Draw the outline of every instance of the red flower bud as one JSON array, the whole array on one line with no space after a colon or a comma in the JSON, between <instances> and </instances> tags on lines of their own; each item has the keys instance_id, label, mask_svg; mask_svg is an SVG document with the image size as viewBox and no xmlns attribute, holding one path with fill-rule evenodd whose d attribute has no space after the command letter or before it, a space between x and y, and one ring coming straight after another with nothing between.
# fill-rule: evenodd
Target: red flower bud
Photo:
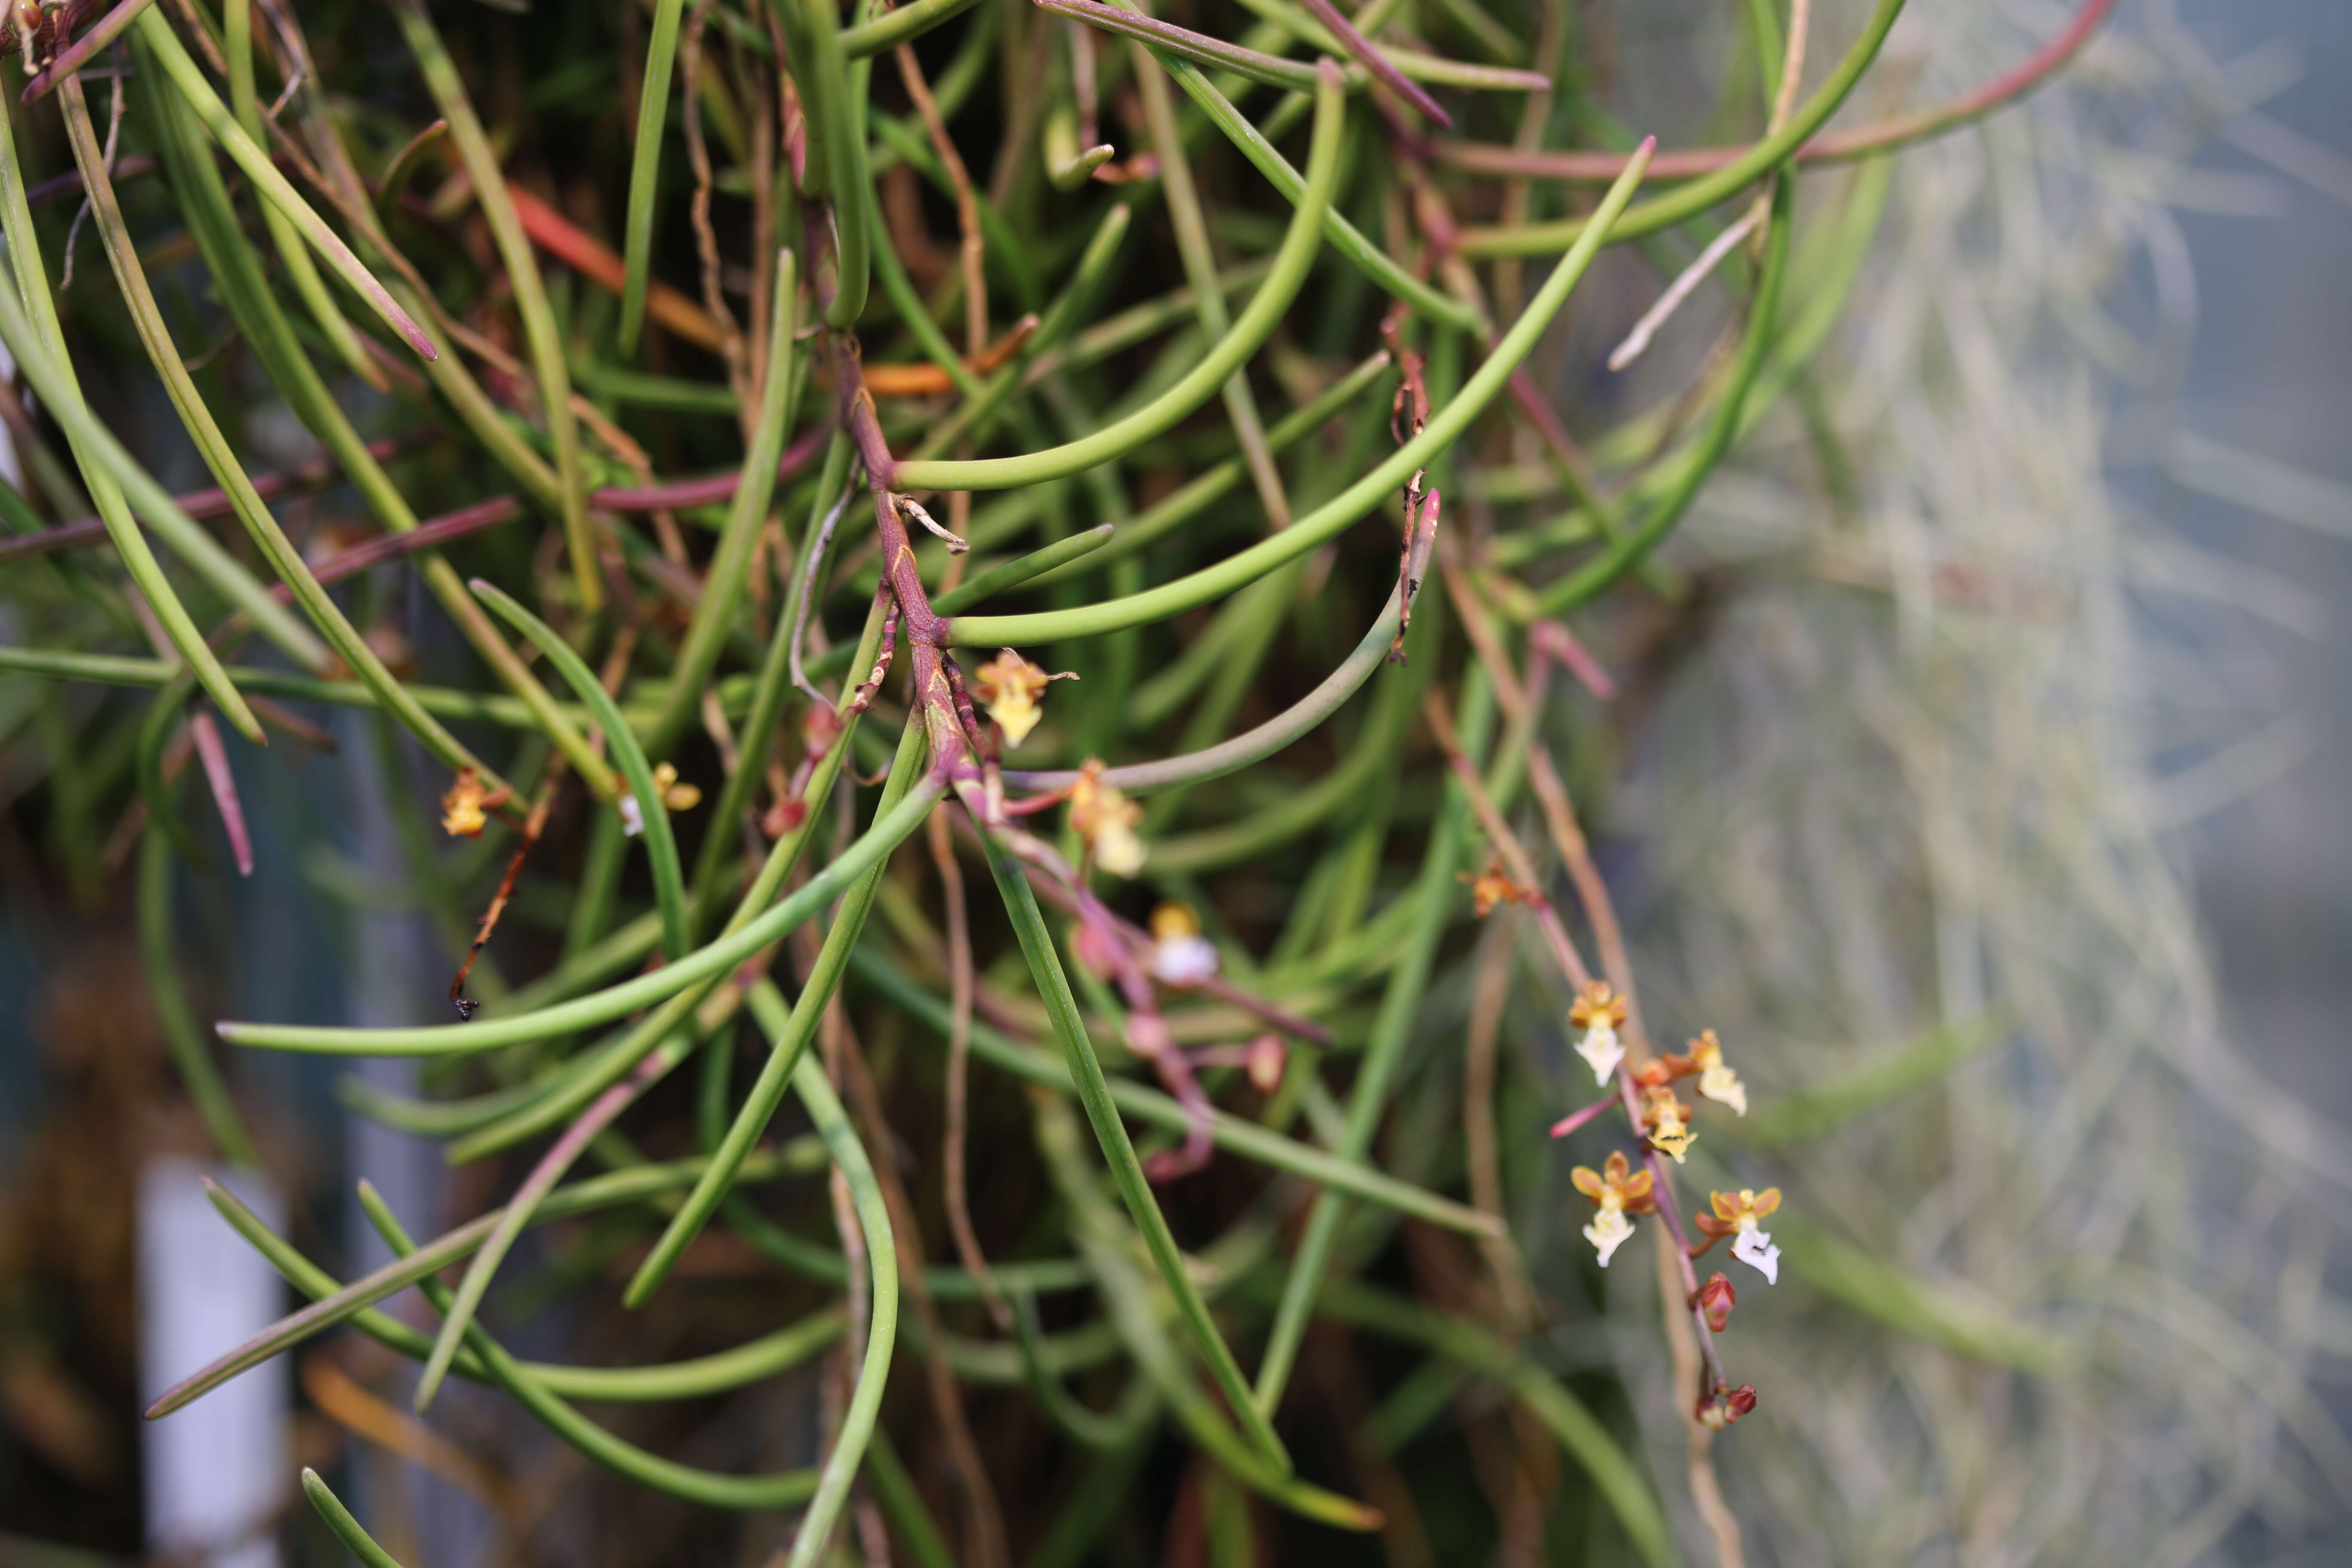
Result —
<instances>
[{"instance_id":1,"label":"red flower bud","mask_svg":"<svg viewBox=\"0 0 2352 1568\"><path fill-rule=\"evenodd\" d=\"M1754 1384L1744 1384L1734 1390L1718 1384L1712 1395L1701 1397L1695 1413L1697 1421L1713 1430L1724 1430L1752 1412L1759 1401Z\"/></svg>"},{"instance_id":2,"label":"red flower bud","mask_svg":"<svg viewBox=\"0 0 2352 1568\"><path fill-rule=\"evenodd\" d=\"M1714 1272L1694 1297L1690 1304L1705 1310L1711 1332L1719 1334L1725 1331L1730 1313L1738 1300L1731 1282L1723 1272Z\"/></svg>"},{"instance_id":3,"label":"red flower bud","mask_svg":"<svg viewBox=\"0 0 2352 1568\"><path fill-rule=\"evenodd\" d=\"M1273 1094L1281 1085L1286 1067L1286 1047L1281 1037L1269 1032L1256 1037L1246 1048L1246 1073L1253 1084L1261 1093Z\"/></svg>"}]
</instances>

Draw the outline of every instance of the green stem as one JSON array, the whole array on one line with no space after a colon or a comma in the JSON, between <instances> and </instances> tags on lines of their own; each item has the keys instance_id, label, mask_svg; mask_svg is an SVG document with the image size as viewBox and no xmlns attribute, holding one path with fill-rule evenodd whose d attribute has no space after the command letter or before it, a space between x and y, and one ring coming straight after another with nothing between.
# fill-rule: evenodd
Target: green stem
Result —
<instances>
[{"instance_id":1,"label":"green stem","mask_svg":"<svg viewBox=\"0 0 2352 1568\"><path fill-rule=\"evenodd\" d=\"M152 1004L189 1098L221 1155L236 1165L258 1168L260 1160L224 1080L210 1056L183 985L176 955L172 907L172 855L164 832L152 823L142 837L138 884L138 930Z\"/></svg>"},{"instance_id":2,"label":"green stem","mask_svg":"<svg viewBox=\"0 0 2352 1568\"><path fill-rule=\"evenodd\" d=\"M1764 260L1738 353L1706 432L1695 447L1676 483L1636 529L1610 542L1603 551L1537 595L1539 614L1554 616L1589 602L1638 565L1676 525L1740 430L1745 406L1772 339L1789 257L1792 181L1784 175L1778 183Z\"/></svg>"},{"instance_id":3,"label":"green stem","mask_svg":"<svg viewBox=\"0 0 2352 1568\"><path fill-rule=\"evenodd\" d=\"M572 1001L515 1016L477 1019L465 1025L373 1029L221 1022L215 1031L232 1044L318 1054L378 1056L466 1054L546 1038L609 1022L675 995L706 978L723 973L814 915L916 829L941 786L928 781L793 893L720 938L657 970Z\"/></svg>"},{"instance_id":4,"label":"green stem","mask_svg":"<svg viewBox=\"0 0 2352 1568\"><path fill-rule=\"evenodd\" d=\"M1477 310L1430 286L1381 250L1336 210L1326 210L1321 222L1335 248L1383 290L1430 319L1462 331L1475 331L1484 323ZM1221 132L1293 204L1302 201L1306 180L1197 66L1157 48L1154 55Z\"/></svg>"},{"instance_id":5,"label":"green stem","mask_svg":"<svg viewBox=\"0 0 2352 1568\"><path fill-rule=\"evenodd\" d=\"M1013 488L1072 475L1118 457L1172 427L1218 391L1264 343L1288 311L1321 244L1319 225L1336 184L1345 98L1335 68L1326 74L1318 89L1308 179L1267 279L1228 332L1175 385L1137 412L1064 446L1015 457L961 460L911 460L898 464L889 482L900 489L990 489Z\"/></svg>"},{"instance_id":6,"label":"green stem","mask_svg":"<svg viewBox=\"0 0 2352 1568\"><path fill-rule=\"evenodd\" d=\"M798 321L798 276L794 252L785 248L778 257L764 383L739 484L702 582L700 595L673 667L668 698L661 714L647 732L646 742L654 751L667 752L675 746L701 698L744 593L750 563L774 492L779 460L793 416L799 380L794 373L793 350Z\"/></svg>"},{"instance_id":7,"label":"green stem","mask_svg":"<svg viewBox=\"0 0 2352 1568\"><path fill-rule=\"evenodd\" d=\"M134 73L132 89L154 123L165 170L231 316L252 345L270 379L299 419L326 447L377 519L393 533L409 533L420 525L412 508L339 405L299 343L238 226L227 192L186 103L161 90L158 69ZM611 769L505 640L440 552L426 552L420 567L426 583L471 645L520 700L520 721L545 732L594 793L610 797L619 788ZM453 355L426 367L437 384L473 384ZM411 694L435 716L470 718L485 715L435 706L432 693L411 686Z\"/></svg>"},{"instance_id":8,"label":"green stem","mask_svg":"<svg viewBox=\"0 0 2352 1568\"><path fill-rule=\"evenodd\" d=\"M306 1467L301 1473L301 1483L307 1498L331 1531L366 1568L403 1568L400 1563L372 1539L313 1468Z\"/></svg>"},{"instance_id":9,"label":"green stem","mask_svg":"<svg viewBox=\"0 0 2352 1568\"><path fill-rule=\"evenodd\" d=\"M799 1527L786 1568L813 1568L822 1556L877 1425L898 1326L898 1288L897 1256L887 1208L874 1171L819 1063L803 1055L793 1074L793 1087L848 1187L862 1231L872 1278L868 1341L858 1376L830 1454L822 1468L818 1486ZM771 981L752 986L749 1001L755 1018L780 1050L788 1024L785 1005Z\"/></svg>"},{"instance_id":10,"label":"green stem","mask_svg":"<svg viewBox=\"0 0 2352 1568\"><path fill-rule=\"evenodd\" d=\"M329 595L263 502L188 372L166 325L121 212L79 76L62 83L57 95L94 221L137 332L186 431L260 552L341 658L383 707L451 770L473 768L490 789L507 787L498 774L421 708ZM323 663L324 648L309 663Z\"/></svg>"},{"instance_id":11,"label":"green stem","mask_svg":"<svg viewBox=\"0 0 2352 1568\"><path fill-rule=\"evenodd\" d=\"M1378 1017L1349 1095L1343 1139L1335 1152L1342 1160L1365 1161L1428 985L1438 946L1457 909L1460 893L1454 880L1462 852L1461 826L1468 818L1468 804L1458 784L1449 783L1445 806L1430 839L1412 898L1416 910L1404 958L1392 968ZM1258 1408L1269 1415L1278 1407L1320 1285L1341 1214L1341 1197L1329 1190L1318 1194L1311 1206L1263 1356L1255 1395ZM1465 679L1460 726L1465 749L1479 749L1491 716L1491 691L1481 670L1475 668Z\"/></svg>"},{"instance_id":12,"label":"green stem","mask_svg":"<svg viewBox=\"0 0 2352 1568\"><path fill-rule=\"evenodd\" d=\"M494 1382L564 1442L625 1477L682 1500L713 1507L750 1510L797 1506L806 1501L815 1489L815 1477L806 1469L751 1476L723 1475L663 1459L606 1432L531 1379L522 1364L499 1346L477 1324L467 1328L468 1344ZM412 1256L414 1245L371 1186L362 1182L360 1192L363 1211L396 1255ZM449 1291L436 1280L426 1277L417 1281L420 1291L437 1310L446 1307Z\"/></svg>"},{"instance_id":13,"label":"green stem","mask_svg":"<svg viewBox=\"0 0 2352 1568\"><path fill-rule=\"evenodd\" d=\"M618 334L618 348L625 357L635 354L644 320L664 132L684 0L655 0L646 55L626 205L624 252L625 271Z\"/></svg>"},{"instance_id":14,"label":"green stem","mask_svg":"<svg viewBox=\"0 0 2352 1568\"><path fill-rule=\"evenodd\" d=\"M1546 1428L1589 1475L1642 1557L1653 1568L1674 1568L1681 1560L1654 1486L1644 1479L1636 1461L1599 1418L1556 1378L1488 1332L1456 1317L1363 1285L1341 1282L1328 1287L1318 1309L1322 1315L1395 1339L1419 1343L1464 1368L1496 1379Z\"/></svg>"},{"instance_id":15,"label":"green stem","mask_svg":"<svg viewBox=\"0 0 2352 1568\"><path fill-rule=\"evenodd\" d=\"M589 666L550 626L503 592L478 578L470 584L478 597L529 639L559 672L594 718L635 801L663 927L665 950L673 960L683 955L691 944L682 871L666 804L645 752L618 705Z\"/></svg>"},{"instance_id":16,"label":"green stem","mask_svg":"<svg viewBox=\"0 0 2352 1568\"><path fill-rule=\"evenodd\" d=\"M1110 1169L1112 1178L1165 1283L1187 1323L1215 1382L1242 1424L1248 1449L1284 1477L1292 1469L1288 1453L1251 1396L1233 1353L1214 1323L1152 1194L1108 1086L1051 937L1024 871L992 837L983 837L983 848L1021 947L1064 1050L1080 1100Z\"/></svg>"},{"instance_id":17,"label":"green stem","mask_svg":"<svg viewBox=\"0 0 2352 1568\"><path fill-rule=\"evenodd\" d=\"M1225 1152L1463 1234L1493 1236L1499 1228L1493 1216L1359 1163L1344 1161L1230 1112L1212 1110L1211 1133L1215 1145ZM984 1024L974 1022L970 1034L973 1055L1002 1071L1064 1095L1079 1093L1070 1068L1046 1053L1022 1044ZM951 1013L946 1002L926 991L898 966L866 948L853 950L848 963L859 980L889 998L893 1004L945 1037ZM1181 1133L1191 1125L1192 1113L1167 1093L1131 1079L1105 1078L1109 1095L1123 1114L1167 1131Z\"/></svg>"},{"instance_id":18,"label":"green stem","mask_svg":"<svg viewBox=\"0 0 2352 1568\"><path fill-rule=\"evenodd\" d=\"M319 328L346 366L382 392L385 378L367 354L351 325L338 309L299 229L274 205L261 203L261 216L288 277ZM227 59L231 109L247 135L258 143L267 134L255 85L251 20L254 0L228 0L224 10L224 53Z\"/></svg>"},{"instance_id":19,"label":"green stem","mask_svg":"<svg viewBox=\"0 0 2352 1568\"><path fill-rule=\"evenodd\" d=\"M870 288L872 200L860 104L853 95L852 74L835 20L837 14L834 0L771 0L793 46L792 70L800 89L808 137L806 195L831 196L836 270L832 295L825 302L824 322L836 331L851 329L864 311Z\"/></svg>"},{"instance_id":20,"label":"green stem","mask_svg":"<svg viewBox=\"0 0 2352 1568\"><path fill-rule=\"evenodd\" d=\"M804 574L796 571L777 615L770 644L758 676L748 715L737 733L738 766L726 779L710 816L691 885L697 911L715 910L718 902L711 896L730 845L738 844L742 818L765 773L765 764L791 689L790 661ZM847 483L853 447L845 435L836 433L829 443L796 561L804 562L820 531L823 517Z\"/></svg>"},{"instance_id":21,"label":"green stem","mask_svg":"<svg viewBox=\"0 0 2352 1568\"><path fill-rule=\"evenodd\" d=\"M913 38L968 10L979 0L913 0L909 3L840 32L840 48L847 59L867 58Z\"/></svg>"},{"instance_id":22,"label":"green stem","mask_svg":"<svg viewBox=\"0 0 2352 1568\"><path fill-rule=\"evenodd\" d=\"M243 129L226 105L220 100L161 12L150 6L135 23L138 37L221 147L247 174L261 195L281 213L397 334L425 360L436 359L438 351L413 319L278 170L272 159Z\"/></svg>"},{"instance_id":23,"label":"green stem","mask_svg":"<svg viewBox=\"0 0 2352 1568\"><path fill-rule=\"evenodd\" d=\"M503 265L524 333L554 453L562 521L582 607L592 615L601 608L604 593L586 517L586 483L562 338L549 305L535 252L518 218L501 168L456 68L421 0L404 0L394 8L404 34L449 132Z\"/></svg>"},{"instance_id":24,"label":"green stem","mask_svg":"<svg viewBox=\"0 0 2352 1568\"><path fill-rule=\"evenodd\" d=\"M172 647L238 731L257 744L266 744L258 721L231 682L169 582L132 515L125 493L136 466L89 414L75 377L40 254L13 132L6 115L0 113L0 229L5 229L13 289L0 289L0 336L65 433L95 507L134 584L153 610ZM266 623L295 635L295 646L316 645L304 629L159 489L152 486L143 499L163 498L165 514L149 519L180 556L240 606L271 616Z\"/></svg>"},{"instance_id":25,"label":"green stem","mask_svg":"<svg viewBox=\"0 0 2352 1568\"><path fill-rule=\"evenodd\" d=\"M1432 416L1423 432L1335 499L1297 520L1293 526L1216 564L1142 593L1073 609L1019 616L961 617L951 626L951 638L958 646L1015 647L1095 635L1159 621L1224 595L1335 538L1450 446L1506 385L1511 373L1527 357L1595 257L1645 171L1654 144L1645 142L1596 210L1591 225L1458 395Z\"/></svg>"},{"instance_id":26,"label":"green stem","mask_svg":"<svg viewBox=\"0 0 2352 1568\"><path fill-rule=\"evenodd\" d=\"M1739 194L1789 161L1843 103L1861 79L1903 8L1906 0L1879 0L1858 39L1831 75L1779 132L1760 140L1736 161L1626 213L1615 226L1614 240L1623 242L1670 227ZM1469 227L1461 232L1459 253L1473 258L1538 256L1580 239L1594 218L1579 218L1507 227Z\"/></svg>"},{"instance_id":27,"label":"green stem","mask_svg":"<svg viewBox=\"0 0 2352 1568\"><path fill-rule=\"evenodd\" d=\"M160 1419L278 1354L344 1321L391 1323L392 1320L369 1313L373 1305L467 1257L494 1227L500 1211L492 1211L442 1235L410 1256L399 1258L347 1285L339 1285L246 1210L216 1183L205 1177L206 1194L228 1220L292 1285L313 1299L313 1305L280 1320L174 1385L146 1409L145 1419ZM703 1162L688 1160L625 1170L559 1187L541 1204L534 1218L540 1224L625 1204L661 1197L692 1184ZM814 1144L798 1142L760 1158L745 1179L769 1180L788 1173L805 1173L823 1165ZM479 1362L460 1362L460 1370L478 1374Z\"/></svg>"},{"instance_id":28,"label":"green stem","mask_svg":"<svg viewBox=\"0 0 2352 1568\"><path fill-rule=\"evenodd\" d=\"M1084 566L1066 569L1041 580L1042 586L1130 557L1205 510L1250 476L1247 460L1235 457L1214 465L1135 517L1119 524L1117 537ZM1306 405L1288 415L1265 432L1268 454L1277 457L1323 426L1377 383L1391 363L1384 350L1365 360Z\"/></svg>"},{"instance_id":29,"label":"green stem","mask_svg":"<svg viewBox=\"0 0 2352 1568\"><path fill-rule=\"evenodd\" d=\"M633 1278L623 1297L625 1307L642 1307L665 1279L730 1190L738 1169L773 1115L788 1085L798 1086L795 1075L862 933L887 862L880 859L850 889L825 937L814 965L787 1017L770 1029L772 1048L751 1089L719 1143L705 1173ZM900 804L921 772L928 743L924 726L910 722L904 729L898 752L877 808L877 818Z\"/></svg>"}]
</instances>

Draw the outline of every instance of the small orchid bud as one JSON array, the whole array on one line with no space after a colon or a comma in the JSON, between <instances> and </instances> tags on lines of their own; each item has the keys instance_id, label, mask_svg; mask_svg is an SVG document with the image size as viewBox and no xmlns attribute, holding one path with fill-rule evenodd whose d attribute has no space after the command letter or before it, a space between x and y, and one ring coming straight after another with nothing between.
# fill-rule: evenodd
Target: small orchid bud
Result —
<instances>
[{"instance_id":1,"label":"small orchid bud","mask_svg":"<svg viewBox=\"0 0 2352 1568\"><path fill-rule=\"evenodd\" d=\"M1736 1292L1727 1276L1717 1270L1696 1293L1692 1304L1705 1310L1710 1331L1719 1334L1726 1331L1730 1314L1737 1303Z\"/></svg>"},{"instance_id":2,"label":"small orchid bud","mask_svg":"<svg viewBox=\"0 0 2352 1568\"><path fill-rule=\"evenodd\" d=\"M1725 1430L1753 1411L1759 1402L1754 1384L1743 1384L1735 1390L1718 1384L1712 1394L1701 1396L1694 1414L1700 1423L1716 1432Z\"/></svg>"},{"instance_id":3,"label":"small orchid bud","mask_svg":"<svg viewBox=\"0 0 2352 1568\"><path fill-rule=\"evenodd\" d=\"M1251 1041L1246 1050L1245 1071L1251 1082L1261 1093L1271 1094L1279 1089L1286 1070L1287 1046L1280 1036L1270 1031L1260 1035Z\"/></svg>"}]
</instances>

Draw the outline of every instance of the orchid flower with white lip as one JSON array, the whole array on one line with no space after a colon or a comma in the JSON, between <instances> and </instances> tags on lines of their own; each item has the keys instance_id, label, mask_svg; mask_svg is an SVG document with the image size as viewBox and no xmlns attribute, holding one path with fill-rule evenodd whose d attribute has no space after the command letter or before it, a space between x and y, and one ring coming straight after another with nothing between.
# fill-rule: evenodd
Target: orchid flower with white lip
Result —
<instances>
[{"instance_id":1,"label":"orchid flower with white lip","mask_svg":"<svg viewBox=\"0 0 2352 1568\"><path fill-rule=\"evenodd\" d=\"M1715 1191L1709 1194L1714 1213L1695 1215L1696 1226L1709 1238L1697 1251L1702 1252L1721 1237L1734 1237L1733 1255L1765 1276L1769 1283L1777 1283L1777 1271L1780 1252L1761 1226L1761 1221L1778 1209L1782 1196L1776 1186L1760 1192L1744 1188L1734 1194Z\"/></svg>"},{"instance_id":2,"label":"orchid flower with white lip","mask_svg":"<svg viewBox=\"0 0 2352 1568\"><path fill-rule=\"evenodd\" d=\"M1096 865L1111 875L1127 878L1136 875L1146 858L1147 847L1134 829L1142 820L1143 809L1117 786L1101 781L1102 763L1090 758L1070 787L1068 817L1071 827L1087 846Z\"/></svg>"},{"instance_id":3,"label":"orchid flower with white lip","mask_svg":"<svg viewBox=\"0 0 2352 1568\"><path fill-rule=\"evenodd\" d=\"M1171 901L1160 904L1151 914L1150 926L1153 942L1149 965L1154 976L1165 984L1181 987L1197 986L1214 977L1219 969L1219 956L1214 947L1203 937L1198 918L1188 906Z\"/></svg>"},{"instance_id":4,"label":"orchid flower with white lip","mask_svg":"<svg viewBox=\"0 0 2352 1568\"><path fill-rule=\"evenodd\" d=\"M652 782L666 813L686 812L700 803L701 793L698 787L689 783L680 783L675 765L665 762L652 770ZM646 825L642 807L634 795L622 795L615 804L623 821L625 836L635 837L642 834Z\"/></svg>"},{"instance_id":5,"label":"orchid flower with white lip","mask_svg":"<svg viewBox=\"0 0 2352 1568\"><path fill-rule=\"evenodd\" d=\"M1616 1030L1627 1018L1625 999L1616 994L1607 982L1596 981L1591 983L1570 1008L1570 1026L1584 1031L1574 1049L1594 1070L1596 1084L1606 1086L1626 1052Z\"/></svg>"},{"instance_id":6,"label":"orchid flower with white lip","mask_svg":"<svg viewBox=\"0 0 2352 1568\"><path fill-rule=\"evenodd\" d=\"M1605 1207L1599 1211L1593 1222L1581 1228L1581 1235L1597 1248L1599 1266L1606 1268L1618 1247L1633 1235L1633 1227L1621 1208Z\"/></svg>"},{"instance_id":7,"label":"orchid flower with white lip","mask_svg":"<svg viewBox=\"0 0 2352 1568\"><path fill-rule=\"evenodd\" d=\"M1690 1043L1689 1061L1698 1071L1697 1092L1705 1098L1727 1106L1744 1118L1748 1108L1746 1089L1734 1070L1725 1062L1722 1048L1714 1030L1708 1028Z\"/></svg>"},{"instance_id":8,"label":"orchid flower with white lip","mask_svg":"<svg viewBox=\"0 0 2352 1568\"><path fill-rule=\"evenodd\" d=\"M1668 1086L1654 1085L1643 1088L1647 1107L1643 1118L1651 1144L1681 1164L1696 1135L1688 1124L1689 1110Z\"/></svg>"},{"instance_id":9,"label":"orchid flower with white lip","mask_svg":"<svg viewBox=\"0 0 2352 1568\"><path fill-rule=\"evenodd\" d=\"M1612 1152L1600 1173L1580 1165L1571 1173L1572 1183L1599 1210L1592 1223L1582 1228L1583 1237L1596 1247L1601 1267L1607 1267L1615 1250L1634 1233L1628 1215L1652 1212L1654 1208L1654 1180L1649 1170L1633 1172L1622 1152Z\"/></svg>"}]
</instances>

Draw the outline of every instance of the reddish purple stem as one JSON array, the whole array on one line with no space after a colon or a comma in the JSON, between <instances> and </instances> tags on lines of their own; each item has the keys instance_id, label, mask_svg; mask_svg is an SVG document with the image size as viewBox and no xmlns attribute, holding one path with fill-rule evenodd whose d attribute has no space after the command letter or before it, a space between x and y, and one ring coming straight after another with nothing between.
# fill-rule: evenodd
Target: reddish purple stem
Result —
<instances>
[{"instance_id":1,"label":"reddish purple stem","mask_svg":"<svg viewBox=\"0 0 2352 1568\"><path fill-rule=\"evenodd\" d=\"M679 481L646 488L606 488L591 492L589 506L614 512L648 512L722 504L732 499L740 483L740 473L732 471L703 479ZM788 447L779 458L778 481L792 478L814 459L830 437L832 431L821 424Z\"/></svg>"},{"instance_id":2,"label":"reddish purple stem","mask_svg":"<svg viewBox=\"0 0 2352 1568\"><path fill-rule=\"evenodd\" d=\"M1615 700L1619 689L1610 673L1562 622L1537 621L1529 629L1530 644L1547 658L1562 665L1595 697L1603 702Z\"/></svg>"},{"instance_id":3,"label":"reddish purple stem","mask_svg":"<svg viewBox=\"0 0 2352 1568\"><path fill-rule=\"evenodd\" d=\"M1377 79L1424 115L1444 128L1451 129L1454 123L1450 116L1423 88L1406 78L1329 0L1302 0L1306 9L1339 39L1343 47Z\"/></svg>"},{"instance_id":4,"label":"reddish purple stem","mask_svg":"<svg viewBox=\"0 0 2352 1568\"><path fill-rule=\"evenodd\" d=\"M24 556L49 553L97 544L105 539L104 523L93 515L34 533L0 540L0 563ZM253 476L250 481L257 494L265 501L324 485L335 479L337 470L323 459L287 471ZM234 508L225 489L211 488L173 498L176 506L189 518L201 521L231 513ZM366 450L376 461L386 461L422 444L427 433L415 432L369 443Z\"/></svg>"},{"instance_id":5,"label":"reddish purple stem","mask_svg":"<svg viewBox=\"0 0 2352 1568\"><path fill-rule=\"evenodd\" d=\"M251 841L219 727L209 711L199 711L189 720L192 736L240 875L250 878L255 865Z\"/></svg>"},{"instance_id":6,"label":"reddish purple stem","mask_svg":"<svg viewBox=\"0 0 2352 1568\"><path fill-rule=\"evenodd\" d=\"M1590 1104L1555 1122L1549 1130L1549 1135L1555 1139L1566 1137L1581 1128L1618 1101L1616 1094L1612 1091Z\"/></svg>"},{"instance_id":7,"label":"reddish purple stem","mask_svg":"<svg viewBox=\"0 0 2352 1568\"><path fill-rule=\"evenodd\" d=\"M84 1L72 6L55 23L58 35L79 34L30 80L21 95L20 103L31 104L87 63L95 55L109 46L152 0L123 0L86 32L79 32L80 24L97 5Z\"/></svg>"}]
</instances>

